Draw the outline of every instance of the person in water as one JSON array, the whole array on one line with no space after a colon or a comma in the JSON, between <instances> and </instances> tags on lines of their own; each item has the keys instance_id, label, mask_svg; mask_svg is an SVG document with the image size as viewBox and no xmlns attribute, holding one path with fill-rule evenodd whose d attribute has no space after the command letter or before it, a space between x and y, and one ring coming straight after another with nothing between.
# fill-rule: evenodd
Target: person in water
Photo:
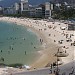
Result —
<instances>
[{"instance_id":1,"label":"person in water","mask_svg":"<svg viewBox=\"0 0 75 75\"><path fill-rule=\"evenodd\" d=\"M2 49L1 52L2 54Z\"/></svg>"},{"instance_id":2,"label":"person in water","mask_svg":"<svg viewBox=\"0 0 75 75\"><path fill-rule=\"evenodd\" d=\"M25 50L25 54L26 56L26 52Z\"/></svg>"}]
</instances>

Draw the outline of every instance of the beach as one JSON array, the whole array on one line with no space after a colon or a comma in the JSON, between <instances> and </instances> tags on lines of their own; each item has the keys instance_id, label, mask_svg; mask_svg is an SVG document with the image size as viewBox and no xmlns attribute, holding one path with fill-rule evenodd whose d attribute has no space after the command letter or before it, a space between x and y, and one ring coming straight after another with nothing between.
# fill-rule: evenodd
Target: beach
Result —
<instances>
[{"instance_id":1,"label":"beach","mask_svg":"<svg viewBox=\"0 0 75 75\"><path fill-rule=\"evenodd\" d=\"M36 61L32 64L29 65L31 70L45 67L48 65L46 64L54 64L52 63L57 62L57 57L55 55L59 50L60 55L62 52L62 56L60 56L60 57L62 64L63 65L68 63L74 60L75 60L74 58L75 56L75 52L74 50L75 46L71 46L71 42L72 44L75 40L75 31L69 31L67 30L68 24L63 23L65 22L55 21L51 22L46 20L35 20L27 18L20 18L6 17L2 17L1 16L0 21L3 21L15 23L18 25L22 25L27 27L31 29L32 31L36 33L36 34L39 38L40 43L41 41L42 46L42 50L39 50L38 52L40 55L38 59L36 59ZM71 39L72 40L68 42L66 41L69 37ZM67 28L64 30L60 29L63 27Z\"/></svg>"}]
</instances>

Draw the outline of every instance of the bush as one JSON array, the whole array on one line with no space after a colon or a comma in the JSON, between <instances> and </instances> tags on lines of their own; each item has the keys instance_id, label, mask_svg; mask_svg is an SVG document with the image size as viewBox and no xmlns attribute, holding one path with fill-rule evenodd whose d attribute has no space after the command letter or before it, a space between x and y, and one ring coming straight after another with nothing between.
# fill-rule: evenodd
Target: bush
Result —
<instances>
[{"instance_id":1,"label":"bush","mask_svg":"<svg viewBox=\"0 0 75 75\"><path fill-rule=\"evenodd\" d=\"M17 68L23 66L23 64L17 63L15 64L10 64L7 66L12 67L16 67Z\"/></svg>"}]
</instances>

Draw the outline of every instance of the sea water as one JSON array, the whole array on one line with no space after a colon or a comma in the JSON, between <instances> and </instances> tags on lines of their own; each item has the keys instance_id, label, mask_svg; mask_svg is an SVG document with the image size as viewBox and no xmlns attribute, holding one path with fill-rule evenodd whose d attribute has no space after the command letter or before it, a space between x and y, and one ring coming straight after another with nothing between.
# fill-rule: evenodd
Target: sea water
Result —
<instances>
[{"instance_id":1,"label":"sea water","mask_svg":"<svg viewBox=\"0 0 75 75\"><path fill-rule=\"evenodd\" d=\"M35 61L36 58L37 60L38 52L37 52L40 48L40 43L38 38L37 35L28 28L24 27L26 26L19 25L13 24L15 23L0 22L0 63L8 64L12 64L19 63L28 65L32 63L34 61ZM3 57L3 61L2 59Z\"/></svg>"}]
</instances>

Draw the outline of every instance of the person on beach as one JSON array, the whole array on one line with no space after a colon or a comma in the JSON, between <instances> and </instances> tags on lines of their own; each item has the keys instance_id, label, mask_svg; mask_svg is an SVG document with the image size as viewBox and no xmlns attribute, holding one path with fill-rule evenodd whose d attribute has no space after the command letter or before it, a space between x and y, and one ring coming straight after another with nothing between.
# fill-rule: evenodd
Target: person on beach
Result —
<instances>
[{"instance_id":1,"label":"person on beach","mask_svg":"<svg viewBox=\"0 0 75 75\"><path fill-rule=\"evenodd\" d=\"M44 39L40 39L41 45L43 41L43 40Z\"/></svg>"},{"instance_id":2,"label":"person on beach","mask_svg":"<svg viewBox=\"0 0 75 75\"><path fill-rule=\"evenodd\" d=\"M54 64L51 64L51 70L53 65Z\"/></svg>"},{"instance_id":3,"label":"person on beach","mask_svg":"<svg viewBox=\"0 0 75 75\"><path fill-rule=\"evenodd\" d=\"M40 39L41 45L43 43L43 39Z\"/></svg>"},{"instance_id":4,"label":"person on beach","mask_svg":"<svg viewBox=\"0 0 75 75\"><path fill-rule=\"evenodd\" d=\"M53 41L56 42L56 40Z\"/></svg>"},{"instance_id":5,"label":"person on beach","mask_svg":"<svg viewBox=\"0 0 75 75\"><path fill-rule=\"evenodd\" d=\"M71 39L71 35L70 33L70 37Z\"/></svg>"},{"instance_id":6,"label":"person on beach","mask_svg":"<svg viewBox=\"0 0 75 75\"><path fill-rule=\"evenodd\" d=\"M48 35L51 36L51 34Z\"/></svg>"},{"instance_id":7,"label":"person on beach","mask_svg":"<svg viewBox=\"0 0 75 75\"><path fill-rule=\"evenodd\" d=\"M66 49L65 52L66 54Z\"/></svg>"}]
</instances>

